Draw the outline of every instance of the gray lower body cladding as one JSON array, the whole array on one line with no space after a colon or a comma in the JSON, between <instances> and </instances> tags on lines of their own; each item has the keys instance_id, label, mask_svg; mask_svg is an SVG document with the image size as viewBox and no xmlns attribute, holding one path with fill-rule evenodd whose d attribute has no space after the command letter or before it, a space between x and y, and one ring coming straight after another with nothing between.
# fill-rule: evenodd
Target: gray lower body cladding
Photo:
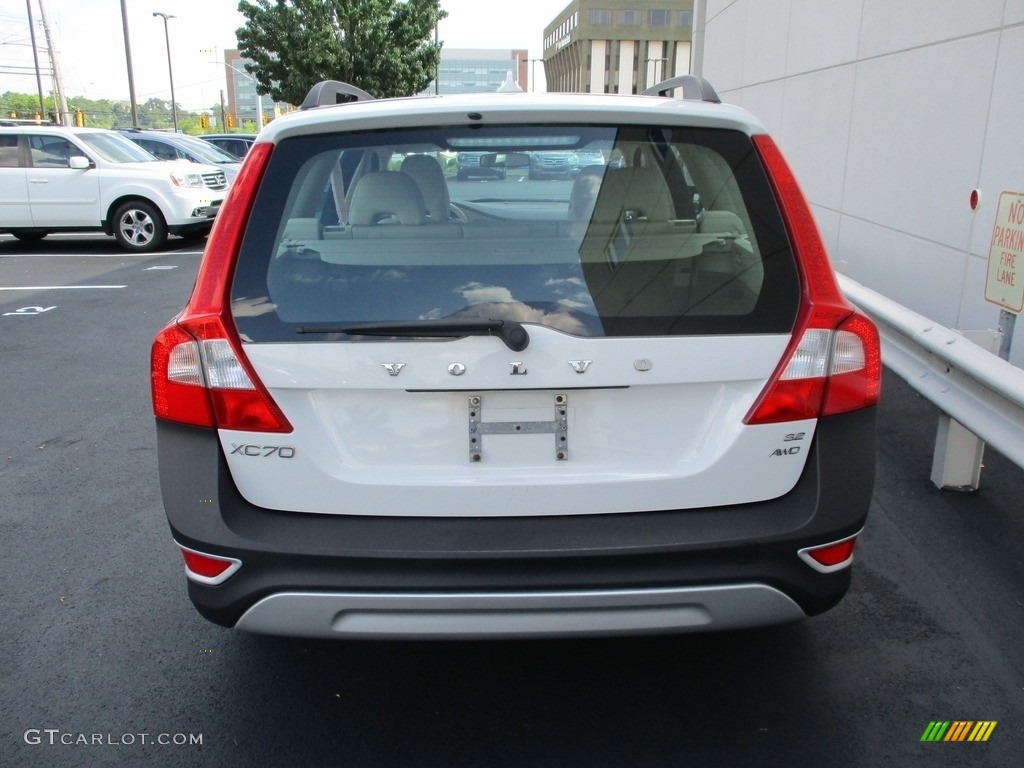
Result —
<instances>
[{"instance_id":1,"label":"gray lower body cladding","mask_svg":"<svg viewBox=\"0 0 1024 768\"><path fill-rule=\"evenodd\" d=\"M240 496L231 478L215 431L157 421L160 476L164 503L173 536L179 544L206 553L237 558L243 566L223 584L213 587L189 582L189 595L201 615L221 625L234 626L254 605L290 603L283 614L309 606L365 605L377 595L398 600L395 605L423 605L465 620L458 607L464 597L472 602L492 594L495 607L516 605L509 596L523 596L522 605L544 605L551 595L578 595L565 606L589 605L589 595L613 594L615 604L630 593L654 595L656 604L668 594L680 594L679 605L688 606L687 596L700 592L717 601L723 588L738 594L765 589L783 596L808 616L835 606L849 588L850 568L822 575L797 557L797 550L854 535L863 527L872 494L874 473L875 409L820 419L805 470L796 486L782 497L757 504L606 515L476 518L340 516L281 512L255 507ZM744 625L734 617L728 622L700 622L664 626L638 625L635 631L667 631ZM488 636L468 620L466 633L425 630L412 636ZM370 629L363 636L403 635ZM296 626L296 634L321 634ZM555 622L549 634L563 634ZM290 602L273 596L298 595Z\"/></svg>"}]
</instances>

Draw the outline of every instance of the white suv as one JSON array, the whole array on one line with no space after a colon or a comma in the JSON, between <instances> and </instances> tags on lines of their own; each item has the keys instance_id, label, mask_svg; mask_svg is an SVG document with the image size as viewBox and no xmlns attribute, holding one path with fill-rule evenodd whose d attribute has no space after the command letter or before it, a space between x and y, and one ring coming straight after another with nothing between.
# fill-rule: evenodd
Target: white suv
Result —
<instances>
[{"instance_id":1,"label":"white suv","mask_svg":"<svg viewBox=\"0 0 1024 768\"><path fill-rule=\"evenodd\" d=\"M172 533L183 554L191 599L203 615L220 624L263 633L328 637L494 637L707 630L780 622L822 612L838 602L849 586L854 544L865 520L872 492L880 363L877 331L840 294L810 211L776 145L755 117L720 102L707 81L686 75L642 95L496 94L374 100L345 84L320 83L300 110L271 123L252 147L208 247L187 307L155 338L150 363L162 492ZM603 161L563 180L530 181L531 152L599 152ZM461 151L481 153L482 167L501 169L506 179L478 186L445 174L436 157Z\"/></svg>"},{"instance_id":2,"label":"white suv","mask_svg":"<svg viewBox=\"0 0 1024 768\"><path fill-rule=\"evenodd\" d=\"M148 252L162 247L170 233L190 238L206 236L229 186L222 171L216 167L160 161L114 131L54 126L24 127L0 127L0 230L27 241L39 240L51 232L100 230L114 236L120 246L129 251Z\"/></svg>"}]
</instances>

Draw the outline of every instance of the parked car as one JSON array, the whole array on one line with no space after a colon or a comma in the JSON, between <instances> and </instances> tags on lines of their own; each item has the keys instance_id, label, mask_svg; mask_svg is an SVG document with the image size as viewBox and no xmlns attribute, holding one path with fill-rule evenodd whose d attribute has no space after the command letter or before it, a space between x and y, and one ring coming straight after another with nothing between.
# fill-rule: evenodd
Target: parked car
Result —
<instances>
[{"instance_id":1,"label":"parked car","mask_svg":"<svg viewBox=\"0 0 1024 768\"><path fill-rule=\"evenodd\" d=\"M229 133L225 134L203 134L196 137L213 145L222 151L240 160L244 158L250 148L255 141L257 134Z\"/></svg>"},{"instance_id":2,"label":"parked car","mask_svg":"<svg viewBox=\"0 0 1024 768\"><path fill-rule=\"evenodd\" d=\"M229 186L223 172L216 167L178 162L172 165L161 161L115 132L98 129L52 126L0 127L0 229L24 241L40 240L50 233L98 230L114 237L123 249L144 253L162 247L169 234L195 238L207 235Z\"/></svg>"},{"instance_id":3,"label":"parked car","mask_svg":"<svg viewBox=\"0 0 1024 768\"><path fill-rule=\"evenodd\" d=\"M458 181L474 178L506 179L506 169L502 167L481 165L481 158L489 153L483 152L457 152L457 169L456 174Z\"/></svg>"},{"instance_id":4,"label":"parked car","mask_svg":"<svg viewBox=\"0 0 1024 768\"><path fill-rule=\"evenodd\" d=\"M374 100L358 89L331 81L314 87L302 108L263 129L203 255L192 297L153 340L151 374L162 495L173 538L182 554L191 600L203 616L226 627L282 635L378 638L524 637L717 630L790 621L825 611L840 600L849 585L853 552L873 494L875 414L880 388L879 340L873 324L844 301L807 203L777 146L755 116L722 103L706 80L685 75L642 95L493 94ZM433 154L456 149L488 167L520 168L540 151L569 153L596 146L616 165L584 168L569 186L522 179L505 185L450 184ZM674 88L689 98L669 101L657 94Z\"/></svg>"},{"instance_id":5,"label":"parked car","mask_svg":"<svg viewBox=\"0 0 1024 768\"><path fill-rule=\"evenodd\" d=\"M552 150L550 151L535 151L530 154L529 175L530 179L551 178L570 178L578 172L579 167L578 152L569 150Z\"/></svg>"},{"instance_id":6,"label":"parked car","mask_svg":"<svg viewBox=\"0 0 1024 768\"><path fill-rule=\"evenodd\" d=\"M190 162L216 166L223 171L229 183L233 182L239 171L241 163L239 159L198 138L183 134L129 129L121 131L123 135L158 158L165 160L186 160Z\"/></svg>"},{"instance_id":7,"label":"parked car","mask_svg":"<svg viewBox=\"0 0 1024 768\"><path fill-rule=\"evenodd\" d=\"M583 149L576 151L577 163L577 168L583 168L589 166L602 166L607 164L607 160L601 150L591 149Z\"/></svg>"}]
</instances>

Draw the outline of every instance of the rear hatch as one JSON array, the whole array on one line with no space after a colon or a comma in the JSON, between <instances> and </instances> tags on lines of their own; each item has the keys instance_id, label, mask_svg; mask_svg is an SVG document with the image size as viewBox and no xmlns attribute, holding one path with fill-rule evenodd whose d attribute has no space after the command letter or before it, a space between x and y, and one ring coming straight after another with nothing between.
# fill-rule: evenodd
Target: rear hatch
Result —
<instances>
[{"instance_id":1,"label":"rear hatch","mask_svg":"<svg viewBox=\"0 0 1024 768\"><path fill-rule=\"evenodd\" d=\"M247 390L257 416L213 397L221 443L233 480L249 502L271 509L324 514L419 516L496 516L594 514L705 507L768 500L789 492L803 472L839 336L833 329L851 312L841 306L817 332L807 285L754 141L736 128L535 124L321 134L259 147L257 189L235 264L223 342L205 342L198 353L208 387ZM539 147L602 152L608 163L582 169L578 178L530 183L528 154ZM481 189L445 176L437 155L464 149L486 152L481 163L506 169L506 180ZM189 327L187 309L181 325L195 337L207 334L200 321Z\"/></svg>"}]
</instances>

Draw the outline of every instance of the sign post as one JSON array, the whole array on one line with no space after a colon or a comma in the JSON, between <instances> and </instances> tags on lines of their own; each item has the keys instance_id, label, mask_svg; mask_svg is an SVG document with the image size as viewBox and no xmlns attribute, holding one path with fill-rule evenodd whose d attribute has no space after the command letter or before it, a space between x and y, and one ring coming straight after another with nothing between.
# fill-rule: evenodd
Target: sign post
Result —
<instances>
[{"instance_id":1,"label":"sign post","mask_svg":"<svg viewBox=\"0 0 1024 768\"><path fill-rule=\"evenodd\" d=\"M1004 191L999 199L989 254L985 293L985 300L1001 307L999 326L1002 337L998 356L1008 361L1016 317L1024 310L1024 193Z\"/></svg>"}]
</instances>

